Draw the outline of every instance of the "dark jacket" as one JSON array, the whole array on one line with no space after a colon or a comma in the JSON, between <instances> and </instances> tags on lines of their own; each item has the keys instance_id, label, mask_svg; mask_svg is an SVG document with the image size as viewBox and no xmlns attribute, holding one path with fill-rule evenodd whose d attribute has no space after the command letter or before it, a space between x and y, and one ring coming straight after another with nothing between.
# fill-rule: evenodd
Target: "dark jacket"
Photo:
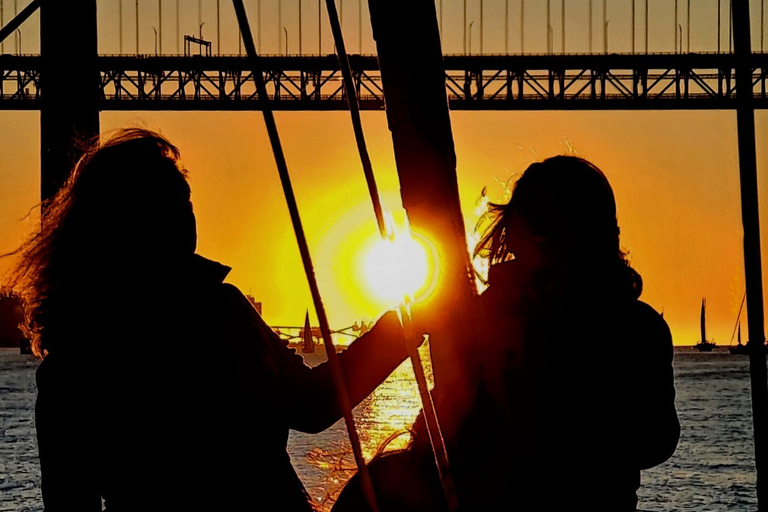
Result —
<instances>
[{"instance_id":1,"label":"dark jacket","mask_svg":"<svg viewBox=\"0 0 768 512\"><path fill-rule=\"evenodd\" d=\"M504 506L511 510L570 510L585 508L594 511L635 511L641 471L666 461L676 449L680 431L675 405L672 338L665 320L647 304L611 289L611 282L594 282L583 276L515 276L514 261L494 270L488 290L479 298L484 317L482 377L475 410L468 418L462 435L465 444L456 462L468 492L483 507Z\"/></svg>"},{"instance_id":2,"label":"dark jacket","mask_svg":"<svg viewBox=\"0 0 768 512\"><path fill-rule=\"evenodd\" d=\"M108 511L181 510L223 510L306 511L312 509L286 450L289 429L313 433L322 431L341 418L330 366L326 363L312 368L269 327L238 288L222 282L230 269L198 256L167 274L166 281L138 294L103 297L94 304L93 322L70 334L90 341L49 354L37 370L36 422L42 477L43 498L46 512L101 510L102 498ZM338 354L353 406L370 394L407 356L399 331L379 325Z\"/></svg>"}]
</instances>

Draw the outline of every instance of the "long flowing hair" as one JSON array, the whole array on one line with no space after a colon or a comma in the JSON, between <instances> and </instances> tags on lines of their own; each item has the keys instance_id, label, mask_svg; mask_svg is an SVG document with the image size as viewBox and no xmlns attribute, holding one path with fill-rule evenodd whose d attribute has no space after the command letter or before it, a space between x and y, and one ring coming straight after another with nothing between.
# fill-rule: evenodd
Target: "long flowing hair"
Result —
<instances>
[{"instance_id":1,"label":"long flowing hair","mask_svg":"<svg viewBox=\"0 0 768 512\"><path fill-rule=\"evenodd\" d=\"M34 353L41 357L64 346L75 346L84 338L83 333L96 316L93 312L105 312L110 302L155 275L179 255L195 253L196 231L186 171L180 165L178 149L160 134L146 129L131 128L116 131L110 136L92 140L65 183L51 199L42 204L41 229L12 254L20 259L11 271L7 283L24 298L26 309L25 329Z\"/></svg>"},{"instance_id":2,"label":"long flowing hair","mask_svg":"<svg viewBox=\"0 0 768 512\"><path fill-rule=\"evenodd\" d=\"M529 166L515 184L509 201L505 204L489 203L487 227L475 249L475 256L486 257L491 266L514 258L515 248L508 238L510 222L514 216L522 216L536 235L558 242L560 247L567 247L572 260L569 265L593 281L606 285L617 294L638 298L642 291L642 277L629 263L626 252L620 246L616 204L612 188L603 172L588 160L573 156L555 156Z\"/></svg>"}]
</instances>

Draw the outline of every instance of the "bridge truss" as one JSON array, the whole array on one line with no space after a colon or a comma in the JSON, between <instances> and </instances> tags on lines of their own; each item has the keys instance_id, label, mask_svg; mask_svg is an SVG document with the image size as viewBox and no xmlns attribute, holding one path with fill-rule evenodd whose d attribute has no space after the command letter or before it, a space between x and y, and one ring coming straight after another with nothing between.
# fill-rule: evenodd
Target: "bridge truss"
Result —
<instances>
[{"instance_id":1,"label":"bridge truss","mask_svg":"<svg viewBox=\"0 0 768 512\"><path fill-rule=\"evenodd\" d=\"M515 55L445 55L445 84L451 110L618 110L735 109L737 91L735 77L736 57L729 53L699 53L693 54ZM99 56L100 110L184 110L217 111L260 110L253 74L245 56L196 56ZM346 110L348 106L336 56L265 56L262 63L272 110ZM0 110L39 110L41 95L45 93L40 84L41 56L0 55ZM350 55L350 62L362 110L384 110L384 99L377 57L370 55ZM754 108L768 108L768 53L753 53L751 59ZM57 73L68 73L63 66Z\"/></svg>"}]
</instances>

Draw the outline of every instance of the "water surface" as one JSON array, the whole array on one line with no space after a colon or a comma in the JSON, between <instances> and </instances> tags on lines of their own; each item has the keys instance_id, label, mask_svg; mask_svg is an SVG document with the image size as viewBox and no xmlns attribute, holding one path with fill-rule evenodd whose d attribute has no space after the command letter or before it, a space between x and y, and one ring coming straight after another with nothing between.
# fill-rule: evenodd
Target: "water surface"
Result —
<instances>
[{"instance_id":1,"label":"water surface","mask_svg":"<svg viewBox=\"0 0 768 512\"><path fill-rule=\"evenodd\" d=\"M682 428L680 443L674 455L664 464L643 472L639 508L644 511L670 512L684 510L711 511L756 511L755 474L750 398L749 363L747 356L733 356L725 352L699 353L685 347L677 347L675 354L674 367L676 376L677 406ZM34 374L37 362L32 356L20 356L15 349L0 349L0 512L41 511L38 463L34 430L33 410L35 393ZM323 510L329 509L335 495L353 472L355 467L344 422L340 421L326 431L315 435L291 432L288 448L295 466L313 498ZM366 457L370 458L385 439L410 425L421 407L410 365L407 361L381 386L355 410L356 423ZM322 350L305 356L309 364L317 364L325 358ZM407 441L407 435L393 441L394 447ZM311 396L295 398L310 400Z\"/></svg>"}]
</instances>

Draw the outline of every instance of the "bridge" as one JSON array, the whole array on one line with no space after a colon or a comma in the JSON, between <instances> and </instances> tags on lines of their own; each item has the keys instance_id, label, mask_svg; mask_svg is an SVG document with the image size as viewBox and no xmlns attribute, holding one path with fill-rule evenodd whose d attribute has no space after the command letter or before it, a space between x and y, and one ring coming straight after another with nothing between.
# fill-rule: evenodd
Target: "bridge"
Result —
<instances>
[{"instance_id":1,"label":"bridge","mask_svg":"<svg viewBox=\"0 0 768 512\"><path fill-rule=\"evenodd\" d=\"M252 68L244 55L230 2L203 0L180 7L180 0L124 1L89 0L90 7L62 7L59 18L87 28L94 42L83 43L66 24L34 19L39 0L19 12L16 0L11 22L0 0L0 110L40 110L46 94L67 101L69 83L96 83L92 68L98 69L98 92L91 95L100 110L174 110L221 111L259 110L266 100L271 110L320 111L349 109L322 0L281 0L273 3L249 0L268 98L258 97ZM435 0L444 56L446 91L451 110L624 110L735 109L738 90L735 75L739 60L734 52L733 12L727 0L670 0L649 4L649 0L561 0L531 1ZM384 99L379 64L374 49L363 0L336 0L343 25L358 53L349 57L361 110L384 110ZM756 51L749 56L754 109L765 109L768 57L764 50L765 0L759 0L751 21ZM47 73L48 93L42 84L43 53L69 64L52 66ZM102 53L86 63L73 60L83 46ZM29 31L40 31L39 54L23 54L36 48ZM96 23L95 8L102 13L102 22Z\"/></svg>"},{"instance_id":2,"label":"bridge","mask_svg":"<svg viewBox=\"0 0 768 512\"><path fill-rule=\"evenodd\" d=\"M738 91L735 79L736 57L730 53L662 54L555 54L533 55L445 55L445 90L452 110L548 110L735 109ZM257 94L254 77L247 58L242 56L103 55L98 57L100 110L168 110L227 111L260 110L263 103ZM347 110L348 106L336 55L272 55L263 57L263 72L268 91L270 108L274 110ZM40 56L0 55L0 110L35 110L40 108L44 88L40 83L42 61ZM384 110L384 98L378 61L375 55L349 55L361 110ZM751 64L754 108L768 108L768 53L752 53ZM66 75L68 71L63 69L56 72Z\"/></svg>"},{"instance_id":3,"label":"bridge","mask_svg":"<svg viewBox=\"0 0 768 512\"><path fill-rule=\"evenodd\" d=\"M466 0L436 0L429 23L439 22L447 99L452 110L610 110L727 109L736 111L750 343L756 346L765 340L755 138L754 110L767 108L766 73L768 58L764 52L765 0L669 0L654 3L649 15L649 0L574 1L541 1L509 0L489 2ZM237 29L221 30L221 6L231 3L216 1L215 25L198 0L196 24L183 17L177 0L175 17L163 9L163 0L134 2L125 13L122 0L81 0L74 2L32 0L20 13L14 0L13 18L6 24L0 0L0 110L40 110L41 198L51 198L72 168L74 143L82 136L99 134L99 112L109 110L261 110L348 110L337 56L328 53L332 46L321 0L272 1L262 27L262 1L248 0L258 39L258 65L267 85L265 97L257 95L253 61L242 56ZM768 429L768 373L764 356L755 349L749 357L755 444L758 503L768 503L768 446L763 437ZM352 38L358 53L349 57L355 90L363 110L382 110L386 104L378 61L363 34L363 0L358 0ZM39 9L39 54L29 54L29 30L22 32L22 24ZM310 29L301 19L310 11L318 16ZM308 37L317 42L315 54L306 53ZM403 79L415 86L421 79L418 72ZM434 200L440 196L425 189L419 197ZM176 47L175 55L162 51L164 43ZM399 53L403 61L413 58L414 51ZM168 24L175 24L175 37L168 37ZM335 1L343 19L344 0ZM123 51L124 44L133 46L130 56ZM276 43L262 48L262 38ZM750 4L760 7L750 16ZM98 12L109 12L100 22ZM519 17L519 29L511 26Z\"/></svg>"}]
</instances>

